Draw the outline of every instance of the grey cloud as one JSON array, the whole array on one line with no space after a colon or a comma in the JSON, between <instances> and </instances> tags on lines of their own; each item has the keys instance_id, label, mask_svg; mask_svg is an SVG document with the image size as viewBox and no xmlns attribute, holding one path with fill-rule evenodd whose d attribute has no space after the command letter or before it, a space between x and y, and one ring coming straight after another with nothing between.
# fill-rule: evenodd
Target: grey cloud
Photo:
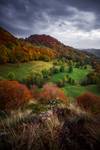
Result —
<instances>
[{"instance_id":1,"label":"grey cloud","mask_svg":"<svg viewBox=\"0 0 100 150\"><path fill-rule=\"evenodd\" d=\"M21 36L25 37L31 34L38 33L44 33L53 35L57 37L62 40L63 32L64 31L67 35L71 30L74 35L77 35L73 33L79 30L82 34L86 34L86 32L90 32L93 30L100 29L100 1L98 0L48 0L0 0L0 25L4 27L15 35L17 36ZM73 44L74 43L70 41L69 44ZM82 39L80 43L82 44ZM69 40L73 40L71 39L69 38Z\"/></svg>"}]
</instances>

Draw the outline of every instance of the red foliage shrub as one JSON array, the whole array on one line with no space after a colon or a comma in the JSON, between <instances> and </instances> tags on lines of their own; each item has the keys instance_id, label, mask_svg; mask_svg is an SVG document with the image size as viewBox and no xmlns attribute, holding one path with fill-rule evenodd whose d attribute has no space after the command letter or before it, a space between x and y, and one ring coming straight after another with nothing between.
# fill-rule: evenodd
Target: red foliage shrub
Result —
<instances>
[{"instance_id":1,"label":"red foliage shrub","mask_svg":"<svg viewBox=\"0 0 100 150\"><path fill-rule=\"evenodd\" d=\"M2 81L0 81L0 108L1 110L5 110L7 111L13 109L15 109L21 106L26 102L30 100L32 97L31 93L25 85L21 84L16 81L12 81L4 80Z\"/></svg>"},{"instance_id":2,"label":"red foliage shrub","mask_svg":"<svg viewBox=\"0 0 100 150\"><path fill-rule=\"evenodd\" d=\"M63 91L58 87L54 84L50 84L46 83L43 87L43 88L39 94L38 99L42 102L46 103L50 101L51 100L56 100L61 101L65 103L67 102L67 100L66 96L65 96Z\"/></svg>"},{"instance_id":3,"label":"red foliage shrub","mask_svg":"<svg viewBox=\"0 0 100 150\"><path fill-rule=\"evenodd\" d=\"M86 93L78 97L77 98L77 102L80 107L88 111L90 111L94 113L100 113L100 96L97 96L92 93Z\"/></svg>"}]
</instances>

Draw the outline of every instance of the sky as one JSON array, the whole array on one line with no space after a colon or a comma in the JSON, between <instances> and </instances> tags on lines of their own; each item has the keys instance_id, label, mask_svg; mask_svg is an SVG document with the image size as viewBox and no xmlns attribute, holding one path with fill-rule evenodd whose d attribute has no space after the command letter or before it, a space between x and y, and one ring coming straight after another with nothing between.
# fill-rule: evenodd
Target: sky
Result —
<instances>
[{"instance_id":1,"label":"sky","mask_svg":"<svg viewBox=\"0 0 100 150\"><path fill-rule=\"evenodd\" d=\"M100 48L100 0L0 0L0 26L3 27L16 36L25 38L33 34L45 34L50 35L56 38L60 41L67 45L72 46L76 48Z\"/></svg>"}]
</instances>

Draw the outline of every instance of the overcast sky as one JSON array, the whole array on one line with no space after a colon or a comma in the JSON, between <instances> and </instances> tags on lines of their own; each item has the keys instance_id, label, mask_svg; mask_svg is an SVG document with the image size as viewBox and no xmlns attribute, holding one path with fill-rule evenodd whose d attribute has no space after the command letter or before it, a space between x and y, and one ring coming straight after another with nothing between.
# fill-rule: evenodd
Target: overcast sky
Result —
<instances>
[{"instance_id":1,"label":"overcast sky","mask_svg":"<svg viewBox=\"0 0 100 150\"><path fill-rule=\"evenodd\" d=\"M52 36L56 38L65 44L68 45L78 48L100 48L100 0L0 0L0 25L12 33L16 36L21 37L28 37L29 35L36 34L47 34Z\"/></svg>"}]
</instances>

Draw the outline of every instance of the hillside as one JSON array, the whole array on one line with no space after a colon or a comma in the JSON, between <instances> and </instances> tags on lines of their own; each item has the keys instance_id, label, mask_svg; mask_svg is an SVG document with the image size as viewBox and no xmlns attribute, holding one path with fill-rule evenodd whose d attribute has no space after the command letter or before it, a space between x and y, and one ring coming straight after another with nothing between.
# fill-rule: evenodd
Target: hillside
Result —
<instances>
[{"instance_id":1,"label":"hillside","mask_svg":"<svg viewBox=\"0 0 100 150\"><path fill-rule=\"evenodd\" d=\"M35 34L37 35L31 35L30 37L26 38L26 42L27 41L33 44L33 45L44 46L54 49L58 52L59 56L61 56L68 59L72 59L76 61L77 60L82 60L80 59L84 60L90 57L89 56L89 55L74 48L69 46L67 46L62 43L53 37L52 37L48 35L42 34L44 35L39 35Z\"/></svg>"},{"instance_id":2,"label":"hillside","mask_svg":"<svg viewBox=\"0 0 100 150\"><path fill-rule=\"evenodd\" d=\"M1 64L6 63L8 63L25 62L33 60L49 60L55 58L57 54L56 51L48 47L42 47L34 45L32 45L32 44L21 39L19 39L15 37L10 33L4 29L2 28L0 28L0 62Z\"/></svg>"},{"instance_id":3,"label":"hillside","mask_svg":"<svg viewBox=\"0 0 100 150\"><path fill-rule=\"evenodd\" d=\"M0 28L0 45L3 44L5 44L7 47L7 44L18 44L18 39L15 37L10 33L1 27Z\"/></svg>"},{"instance_id":4,"label":"hillside","mask_svg":"<svg viewBox=\"0 0 100 150\"><path fill-rule=\"evenodd\" d=\"M32 43L33 44L45 46L52 48L57 48L55 49L60 48L58 47L62 45L63 46L58 40L48 35L42 34L44 35L40 35L34 34L36 35L31 35L30 37L26 38L26 41L28 41Z\"/></svg>"},{"instance_id":5,"label":"hillside","mask_svg":"<svg viewBox=\"0 0 100 150\"><path fill-rule=\"evenodd\" d=\"M19 39L15 37L7 31L1 28L0 29L0 149L3 150L13 149L14 150L41 150L39 149L48 150L66 150L66 148L69 150L95 150L98 148L100 141L99 121L100 115L100 68L99 59L92 54L91 53L78 50L72 47L66 46L56 39L50 36L46 35L33 35L26 39Z\"/></svg>"},{"instance_id":6,"label":"hillside","mask_svg":"<svg viewBox=\"0 0 100 150\"><path fill-rule=\"evenodd\" d=\"M84 52L78 50L72 47L68 46L66 46L56 39L48 35L32 35L24 40L25 39L19 39L15 37L10 33L4 29L2 28L0 28L0 63L8 63L8 62L12 63L21 62L25 62L33 60L43 60L48 61L55 58L61 58L70 59L74 61L78 61L83 62L90 61L94 59L95 59L95 57L88 54Z\"/></svg>"}]
</instances>

